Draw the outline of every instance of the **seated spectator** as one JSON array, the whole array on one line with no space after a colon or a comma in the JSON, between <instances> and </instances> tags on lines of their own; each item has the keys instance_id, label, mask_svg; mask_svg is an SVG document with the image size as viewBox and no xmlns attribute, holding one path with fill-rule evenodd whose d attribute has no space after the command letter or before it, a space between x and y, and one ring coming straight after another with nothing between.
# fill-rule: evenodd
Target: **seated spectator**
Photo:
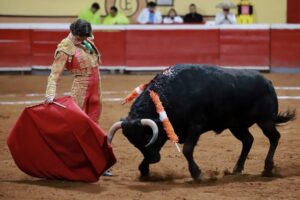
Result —
<instances>
[{"instance_id":1,"label":"seated spectator","mask_svg":"<svg viewBox=\"0 0 300 200\"><path fill-rule=\"evenodd\" d=\"M237 23L242 24L252 24L254 23L253 10L253 6L250 2L249 0L240 0L240 2L237 6L238 12L237 12L238 14L237 19Z\"/></svg>"},{"instance_id":2,"label":"seated spectator","mask_svg":"<svg viewBox=\"0 0 300 200\"><path fill-rule=\"evenodd\" d=\"M114 6L113 5L110 9L110 13L104 18L103 24L106 25L125 24L129 24L129 19L122 13L118 12L118 9Z\"/></svg>"},{"instance_id":3,"label":"seated spectator","mask_svg":"<svg viewBox=\"0 0 300 200\"><path fill-rule=\"evenodd\" d=\"M195 4L190 4L189 9L190 12L184 16L184 22L187 23L203 23L203 16L201 14L197 13L197 8Z\"/></svg>"},{"instance_id":4,"label":"seated spectator","mask_svg":"<svg viewBox=\"0 0 300 200\"><path fill-rule=\"evenodd\" d=\"M173 8L172 7L169 11L167 16L165 18L164 16L163 22L164 24L179 23L183 23L183 21L182 17L178 16L176 10Z\"/></svg>"},{"instance_id":5,"label":"seated spectator","mask_svg":"<svg viewBox=\"0 0 300 200\"><path fill-rule=\"evenodd\" d=\"M215 7L220 8L222 8L223 11L217 14L215 18L215 24L219 25L222 24L236 24L237 21L236 18L235 14L231 13L230 12L230 8L236 8L236 6L232 3L228 1L223 1L225 2L220 3Z\"/></svg>"},{"instance_id":6,"label":"seated spectator","mask_svg":"<svg viewBox=\"0 0 300 200\"><path fill-rule=\"evenodd\" d=\"M98 12L100 9L100 7L98 3L94 3L90 6L92 7L87 8L81 12L78 18L81 19L82 19L90 23L95 25L100 24L100 13Z\"/></svg>"},{"instance_id":7,"label":"seated spectator","mask_svg":"<svg viewBox=\"0 0 300 200\"><path fill-rule=\"evenodd\" d=\"M162 22L162 17L160 11L156 9L157 4L154 2L148 2L147 4L147 8L144 8L140 14L139 13L138 20L137 18L138 23L143 24L158 24Z\"/></svg>"}]
</instances>

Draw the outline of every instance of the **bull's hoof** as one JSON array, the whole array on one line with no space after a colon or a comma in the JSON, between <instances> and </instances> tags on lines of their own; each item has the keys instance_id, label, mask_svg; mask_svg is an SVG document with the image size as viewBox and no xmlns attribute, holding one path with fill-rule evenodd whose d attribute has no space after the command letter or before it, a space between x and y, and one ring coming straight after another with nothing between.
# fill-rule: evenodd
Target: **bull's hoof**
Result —
<instances>
[{"instance_id":1,"label":"bull's hoof","mask_svg":"<svg viewBox=\"0 0 300 200\"><path fill-rule=\"evenodd\" d=\"M149 175L149 165L140 165L139 168L139 172L140 170L141 177L148 177Z\"/></svg>"},{"instance_id":2,"label":"bull's hoof","mask_svg":"<svg viewBox=\"0 0 300 200\"><path fill-rule=\"evenodd\" d=\"M233 175L237 175L242 174L242 171L244 170L238 169L234 169L232 172Z\"/></svg>"},{"instance_id":3,"label":"bull's hoof","mask_svg":"<svg viewBox=\"0 0 300 200\"><path fill-rule=\"evenodd\" d=\"M265 177L274 177L274 175L272 171L273 170L265 170L262 172L262 176Z\"/></svg>"},{"instance_id":4,"label":"bull's hoof","mask_svg":"<svg viewBox=\"0 0 300 200\"><path fill-rule=\"evenodd\" d=\"M238 175L242 174L243 168L244 167L236 166L235 166L233 170L232 175Z\"/></svg>"},{"instance_id":5,"label":"bull's hoof","mask_svg":"<svg viewBox=\"0 0 300 200\"><path fill-rule=\"evenodd\" d=\"M146 176L140 175L139 180L140 181L144 182L145 180L145 182L149 181L150 177L149 175L144 175Z\"/></svg>"},{"instance_id":6,"label":"bull's hoof","mask_svg":"<svg viewBox=\"0 0 300 200\"><path fill-rule=\"evenodd\" d=\"M192 170L190 170L192 178L195 180L193 181L198 181L196 182L201 181L201 175L200 177L201 173L201 170L199 168L195 168Z\"/></svg>"},{"instance_id":7,"label":"bull's hoof","mask_svg":"<svg viewBox=\"0 0 300 200\"><path fill-rule=\"evenodd\" d=\"M267 177L272 177L274 176L273 171L274 165L273 161L270 161L265 163L264 171L262 172L262 176Z\"/></svg>"},{"instance_id":8,"label":"bull's hoof","mask_svg":"<svg viewBox=\"0 0 300 200\"><path fill-rule=\"evenodd\" d=\"M242 175L242 172L237 172L233 171L232 173L226 175L230 175L237 176Z\"/></svg>"},{"instance_id":9,"label":"bull's hoof","mask_svg":"<svg viewBox=\"0 0 300 200\"><path fill-rule=\"evenodd\" d=\"M144 171L140 170L140 176L143 177L148 177L149 175L149 169L147 170L142 170Z\"/></svg>"},{"instance_id":10,"label":"bull's hoof","mask_svg":"<svg viewBox=\"0 0 300 200\"><path fill-rule=\"evenodd\" d=\"M203 179L202 175L199 175L197 178L193 177L194 184L195 183L203 183Z\"/></svg>"}]
</instances>

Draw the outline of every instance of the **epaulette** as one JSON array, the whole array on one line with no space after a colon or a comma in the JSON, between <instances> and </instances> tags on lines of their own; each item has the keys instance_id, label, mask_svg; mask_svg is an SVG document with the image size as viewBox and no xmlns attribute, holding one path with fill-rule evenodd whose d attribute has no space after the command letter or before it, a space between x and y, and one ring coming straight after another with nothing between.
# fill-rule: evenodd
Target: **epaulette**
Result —
<instances>
[{"instance_id":1,"label":"epaulette","mask_svg":"<svg viewBox=\"0 0 300 200\"><path fill-rule=\"evenodd\" d=\"M59 43L55 52L54 56L55 58L58 53L59 52L63 52L68 55L69 59L69 62L71 62L73 55L74 57L76 47L75 46L71 40L67 38L64 39Z\"/></svg>"}]
</instances>

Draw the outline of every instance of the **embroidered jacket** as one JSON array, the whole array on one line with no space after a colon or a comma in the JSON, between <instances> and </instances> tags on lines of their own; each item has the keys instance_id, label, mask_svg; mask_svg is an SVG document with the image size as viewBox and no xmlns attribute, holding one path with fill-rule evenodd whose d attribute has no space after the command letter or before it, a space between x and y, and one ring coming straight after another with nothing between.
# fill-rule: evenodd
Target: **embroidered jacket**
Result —
<instances>
[{"instance_id":1,"label":"embroidered jacket","mask_svg":"<svg viewBox=\"0 0 300 200\"><path fill-rule=\"evenodd\" d=\"M91 76L94 68L100 66L100 54L98 50L92 41L88 40L86 41L93 47L93 53L87 49L82 47L81 44L75 46L70 37L70 35L59 43L54 55L54 61L51 68L51 73L48 79L48 82L46 90L46 98L54 98L56 94L56 90L58 81L61 74L65 68L74 76L74 80L71 91L71 95L75 100L80 107L82 107L86 91L88 86L89 76Z\"/></svg>"}]
</instances>

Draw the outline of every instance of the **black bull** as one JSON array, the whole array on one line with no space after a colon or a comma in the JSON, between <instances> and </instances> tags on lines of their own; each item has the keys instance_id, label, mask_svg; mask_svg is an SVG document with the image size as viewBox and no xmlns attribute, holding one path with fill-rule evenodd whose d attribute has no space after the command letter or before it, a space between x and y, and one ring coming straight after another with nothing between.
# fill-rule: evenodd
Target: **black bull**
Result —
<instances>
[{"instance_id":1,"label":"black bull","mask_svg":"<svg viewBox=\"0 0 300 200\"><path fill-rule=\"evenodd\" d=\"M139 167L142 176L147 176L149 173L149 164L159 162L160 158L160 149L168 139L153 103L149 95L150 90L155 91L160 97L169 118L179 139L179 143L183 144L183 153L187 160L191 176L196 180L200 178L201 171L193 159L193 152L200 135L205 132L212 130L219 134L225 129L229 129L236 138L242 142L243 147L239 158L233 170L233 173L241 173L244 168L244 164L253 142L253 137L249 131L249 127L256 123L262 130L265 136L269 139L270 145L268 153L265 160L263 175L268 176L272 175L273 163L273 158L280 136L280 134L276 128L277 124L286 122L295 118L295 112L286 111L285 113L278 113L278 103L277 96L271 82L257 72L246 70L241 70L225 69L217 67L205 65L177 65L157 75L148 85L143 92L134 102L127 118L114 124L109 133L108 137L110 141L117 129L122 128L123 133L134 146L139 149L144 156L144 158Z\"/></svg>"}]
</instances>

